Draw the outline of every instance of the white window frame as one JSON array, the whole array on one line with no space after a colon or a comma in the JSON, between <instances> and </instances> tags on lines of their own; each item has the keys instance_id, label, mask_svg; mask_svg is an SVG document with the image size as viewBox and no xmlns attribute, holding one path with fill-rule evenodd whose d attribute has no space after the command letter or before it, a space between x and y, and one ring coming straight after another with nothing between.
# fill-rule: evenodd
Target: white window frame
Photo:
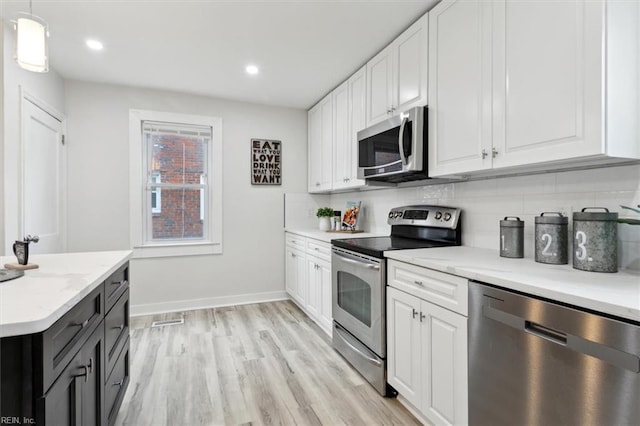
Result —
<instances>
[{"instance_id":1,"label":"white window frame","mask_svg":"<svg viewBox=\"0 0 640 426\"><path fill-rule=\"evenodd\" d=\"M151 214L158 214L162 212L162 189L158 187L154 187L156 188L151 190L152 196L155 192L156 198L156 205L151 207ZM151 173L151 182L155 184L161 183L161 177L160 172L156 171ZM201 210L202 212L202 205Z\"/></svg>"},{"instance_id":2,"label":"white window frame","mask_svg":"<svg viewBox=\"0 0 640 426\"><path fill-rule=\"evenodd\" d=\"M210 117L194 115L131 109L129 113L130 179L130 239L134 258L142 258L218 254L222 253L222 130L222 119L218 117ZM149 202L150 195L147 189L148 182L145 173L146 166L142 163L146 157L144 152L146 148L143 138L142 127L144 121L154 121L190 125L207 126L212 129L212 135L207 154L208 168L208 194L202 193L201 198L206 200L209 213L207 219L208 223L202 228L207 230L203 239L193 240L145 241L145 229L147 221L144 216L144 205Z\"/></svg>"}]
</instances>

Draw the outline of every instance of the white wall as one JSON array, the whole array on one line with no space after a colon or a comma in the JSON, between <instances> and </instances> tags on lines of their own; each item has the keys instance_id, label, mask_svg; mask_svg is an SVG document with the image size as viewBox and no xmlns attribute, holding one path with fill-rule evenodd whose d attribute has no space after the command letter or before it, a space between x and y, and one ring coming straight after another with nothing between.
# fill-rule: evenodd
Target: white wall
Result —
<instances>
[{"instance_id":1,"label":"white wall","mask_svg":"<svg viewBox=\"0 0 640 426\"><path fill-rule=\"evenodd\" d=\"M4 255L4 229L4 148L4 115L5 111L4 102L4 57L5 53L4 38L4 29L0 33L0 48L2 51L0 54L0 120L0 197L1 204L0 202L0 256ZM3 22L0 19L0 24L2 24L2 28L4 28Z\"/></svg>"},{"instance_id":2,"label":"white wall","mask_svg":"<svg viewBox=\"0 0 640 426\"><path fill-rule=\"evenodd\" d=\"M533 259L534 235L534 218L542 212L560 211L568 215L571 223L572 213L586 207L596 206L619 212L621 216L640 218L636 215L620 208L620 204L635 207L640 204L640 165L630 165L604 168L482 180L449 184L396 189L389 189L335 194L331 196L331 207L343 211L347 200L362 200L364 217L361 226L365 230L387 234L391 231L386 222L386 215L391 207L413 204L438 204L459 207L463 210L462 223L463 245L499 250L499 221L506 216L517 216L525 221L525 256ZM618 254L620 267L640 271L640 226L618 224L619 239Z\"/></svg>"},{"instance_id":3,"label":"white wall","mask_svg":"<svg viewBox=\"0 0 640 426\"><path fill-rule=\"evenodd\" d=\"M6 254L12 253L11 245L15 239L23 239L24 235L19 235L18 207L19 188L20 116L20 88L60 112L64 113L64 82L53 68L47 73L35 73L21 69L13 59L13 31L8 24L2 23L4 32L3 48L4 92L3 104L4 110L4 144L3 148L4 156L3 170L4 186L3 206L4 218L4 242L3 246Z\"/></svg>"},{"instance_id":4,"label":"white wall","mask_svg":"<svg viewBox=\"0 0 640 426\"><path fill-rule=\"evenodd\" d=\"M223 123L223 210L223 255L135 260L131 262L131 296L133 314L284 297L284 192L306 192L306 146L307 142L306 111L235 102L172 92L72 81L66 81L65 86L69 158L69 228L68 243L70 251L129 249L129 224L128 129L129 109L141 109L222 117ZM283 186L251 186L250 181L250 138L278 139L282 141Z\"/></svg>"}]
</instances>

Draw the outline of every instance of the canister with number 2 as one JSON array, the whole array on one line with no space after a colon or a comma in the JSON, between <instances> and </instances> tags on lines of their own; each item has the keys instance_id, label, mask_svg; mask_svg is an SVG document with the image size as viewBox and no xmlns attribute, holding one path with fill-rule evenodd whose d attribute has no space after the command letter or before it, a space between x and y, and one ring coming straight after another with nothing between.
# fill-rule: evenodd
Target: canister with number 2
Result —
<instances>
[{"instance_id":1,"label":"canister with number 2","mask_svg":"<svg viewBox=\"0 0 640 426\"><path fill-rule=\"evenodd\" d=\"M559 212L544 212L539 216L535 218L535 261L540 263L553 264L568 264L568 218Z\"/></svg>"},{"instance_id":2,"label":"canister with number 2","mask_svg":"<svg viewBox=\"0 0 640 426\"><path fill-rule=\"evenodd\" d=\"M612 212L605 208L599 207L589 207L573 213L573 249L574 253L573 260L573 267L580 270L598 272L617 272L617 225L618 213ZM588 212L585 210L597 210L604 210L597 212Z\"/></svg>"}]
</instances>

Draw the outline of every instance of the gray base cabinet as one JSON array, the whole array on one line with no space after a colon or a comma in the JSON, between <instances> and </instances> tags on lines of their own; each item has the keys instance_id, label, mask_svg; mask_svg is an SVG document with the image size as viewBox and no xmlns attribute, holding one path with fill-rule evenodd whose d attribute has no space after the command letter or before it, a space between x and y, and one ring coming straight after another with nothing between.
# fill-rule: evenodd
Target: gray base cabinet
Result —
<instances>
[{"instance_id":1,"label":"gray base cabinet","mask_svg":"<svg viewBox=\"0 0 640 426\"><path fill-rule=\"evenodd\" d=\"M129 381L129 314L128 263L120 268L48 329L40 333L0 338L0 417L19 424L54 425L106 425L111 426L114 422Z\"/></svg>"}]
</instances>

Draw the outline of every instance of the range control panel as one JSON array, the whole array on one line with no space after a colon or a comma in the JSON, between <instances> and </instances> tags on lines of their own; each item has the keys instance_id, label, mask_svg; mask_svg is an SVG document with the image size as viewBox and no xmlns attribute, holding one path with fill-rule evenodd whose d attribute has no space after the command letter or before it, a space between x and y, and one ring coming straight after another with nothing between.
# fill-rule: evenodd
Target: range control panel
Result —
<instances>
[{"instance_id":1,"label":"range control panel","mask_svg":"<svg viewBox=\"0 0 640 426\"><path fill-rule=\"evenodd\" d=\"M456 228L460 218L461 210L457 208L441 206L423 205L415 205L413 206L405 206L392 208L388 215L387 223L390 225L403 225L426 226L444 228Z\"/></svg>"}]
</instances>

